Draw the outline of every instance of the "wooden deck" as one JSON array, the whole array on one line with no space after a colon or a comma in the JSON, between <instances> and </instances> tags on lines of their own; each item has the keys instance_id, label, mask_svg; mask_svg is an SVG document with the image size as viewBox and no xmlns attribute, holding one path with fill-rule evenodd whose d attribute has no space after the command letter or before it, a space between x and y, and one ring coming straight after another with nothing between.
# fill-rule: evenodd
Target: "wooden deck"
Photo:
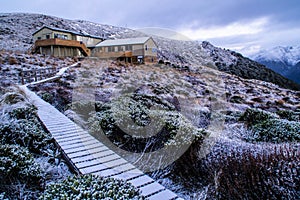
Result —
<instances>
[{"instance_id":1,"label":"wooden deck","mask_svg":"<svg viewBox=\"0 0 300 200\"><path fill-rule=\"evenodd\" d=\"M140 190L142 195L151 200L160 200L181 199L174 193L158 183L150 177L118 155L77 125L51 105L40 98L25 86L20 86L21 90L23 90L27 97L38 109L38 116L48 130L53 136L73 166L82 174L87 174L91 173L105 177L110 177L125 180L131 183Z\"/></svg>"},{"instance_id":2,"label":"wooden deck","mask_svg":"<svg viewBox=\"0 0 300 200\"><path fill-rule=\"evenodd\" d=\"M91 54L90 48L89 50L82 42L74 40L67 40L55 38L51 38L53 39L49 39L37 40L34 45L33 50L36 51L36 49L40 47L53 46L71 47L73 47L77 48L82 52L84 56L90 56Z\"/></svg>"}]
</instances>

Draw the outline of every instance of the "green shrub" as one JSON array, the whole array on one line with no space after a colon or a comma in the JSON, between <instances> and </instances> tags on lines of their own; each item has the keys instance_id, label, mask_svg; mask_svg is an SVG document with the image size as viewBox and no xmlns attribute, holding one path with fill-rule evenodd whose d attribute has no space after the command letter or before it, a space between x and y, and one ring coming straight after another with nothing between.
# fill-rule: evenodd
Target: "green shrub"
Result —
<instances>
[{"instance_id":1,"label":"green shrub","mask_svg":"<svg viewBox=\"0 0 300 200\"><path fill-rule=\"evenodd\" d=\"M300 121L300 112L295 112L291 110L280 110L275 113L281 117L279 118L285 119L291 121Z\"/></svg>"},{"instance_id":2,"label":"green shrub","mask_svg":"<svg viewBox=\"0 0 300 200\"><path fill-rule=\"evenodd\" d=\"M43 131L42 127L33 121L30 121L26 119L21 119L19 120L15 120L4 124L0 124L0 130L1 136L0 140L1 144L13 144L20 145L20 146L28 148L31 152L36 153L41 153L44 148L49 144L52 142L52 137L51 137Z\"/></svg>"},{"instance_id":3,"label":"green shrub","mask_svg":"<svg viewBox=\"0 0 300 200\"><path fill-rule=\"evenodd\" d=\"M288 142L300 142L300 123L286 120L278 119L269 119L257 124L252 127L252 132L253 134L248 137L248 140L258 142L271 142L275 143Z\"/></svg>"},{"instance_id":4,"label":"green shrub","mask_svg":"<svg viewBox=\"0 0 300 200\"><path fill-rule=\"evenodd\" d=\"M43 100L51 104L52 103L54 102L54 98L52 94L47 92L45 92L40 95Z\"/></svg>"},{"instance_id":5,"label":"green shrub","mask_svg":"<svg viewBox=\"0 0 300 200\"><path fill-rule=\"evenodd\" d=\"M40 181L42 176L40 167L35 161L33 157L26 148L21 147L17 145L0 145L0 172L1 178L3 178L7 180L10 180L15 178L21 181L22 182L38 182Z\"/></svg>"},{"instance_id":6,"label":"green shrub","mask_svg":"<svg viewBox=\"0 0 300 200\"><path fill-rule=\"evenodd\" d=\"M206 133L203 130L196 127L180 113L176 111L174 106L168 102L160 99L156 96L144 95L133 95L133 96L105 104L97 112L95 117L91 117L89 120L91 131L96 138L100 137L98 134L100 128L108 138L116 145L125 150L134 152L149 151L149 150L153 151L164 147L165 146L174 146L190 144L192 139L203 139L203 137ZM140 133L144 134L142 138ZM130 130L130 136L128 133Z\"/></svg>"},{"instance_id":7,"label":"green shrub","mask_svg":"<svg viewBox=\"0 0 300 200\"><path fill-rule=\"evenodd\" d=\"M18 107L8 112L10 118L19 119L23 119L32 120L36 121L38 119L37 112L37 108L35 106L31 105L27 105L23 107Z\"/></svg>"},{"instance_id":8,"label":"green shrub","mask_svg":"<svg viewBox=\"0 0 300 200\"><path fill-rule=\"evenodd\" d=\"M44 131L42 126L41 126L36 112L37 110L35 106L31 105L27 105L15 108L6 112L11 119L6 122L0 123L0 131L1 135L0 142L2 144L14 144L22 146L28 148L32 152L36 153L40 153L46 148L48 144L52 142L52 137Z\"/></svg>"},{"instance_id":9,"label":"green shrub","mask_svg":"<svg viewBox=\"0 0 300 200\"><path fill-rule=\"evenodd\" d=\"M274 143L289 142L300 142L300 123L296 121L298 116L296 112L286 110L278 111L277 115L272 113L257 109L247 109L241 117L240 120L247 122L248 127L251 131L249 135L245 136L246 141L259 142L270 142ZM278 118L279 115L282 119Z\"/></svg>"},{"instance_id":10,"label":"green shrub","mask_svg":"<svg viewBox=\"0 0 300 200\"><path fill-rule=\"evenodd\" d=\"M144 199L144 197L140 195L138 190L133 186L125 181L109 178L104 178L99 176L93 175L83 175L71 177L58 183L48 185L44 193L40 198L41 200L64 199L84 199L86 200L93 199Z\"/></svg>"},{"instance_id":11,"label":"green shrub","mask_svg":"<svg viewBox=\"0 0 300 200\"><path fill-rule=\"evenodd\" d=\"M275 114L258 109L256 109L248 108L240 118L240 121L244 121L250 126L254 125L258 123L260 123L265 120L272 119L276 118L277 116Z\"/></svg>"}]
</instances>

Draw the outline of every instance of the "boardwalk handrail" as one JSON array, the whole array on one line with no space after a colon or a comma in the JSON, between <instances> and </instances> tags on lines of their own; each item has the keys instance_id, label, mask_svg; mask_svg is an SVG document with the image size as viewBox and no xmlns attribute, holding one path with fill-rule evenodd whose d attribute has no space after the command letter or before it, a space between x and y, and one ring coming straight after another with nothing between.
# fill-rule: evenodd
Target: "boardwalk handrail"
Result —
<instances>
[{"instance_id":1,"label":"boardwalk handrail","mask_svg":"<svg viewBox=\"0 0 300 200\"><path fill-rule=\"evenodd\" d=\"M27 83L35 82L41 80L51 77L52 77L57 73L57 69L54 67L42 67L44 68L32 69L22 69L20 73L19 72L20 80L21 84L23 85Z\"/></svg>"}]
</instances>

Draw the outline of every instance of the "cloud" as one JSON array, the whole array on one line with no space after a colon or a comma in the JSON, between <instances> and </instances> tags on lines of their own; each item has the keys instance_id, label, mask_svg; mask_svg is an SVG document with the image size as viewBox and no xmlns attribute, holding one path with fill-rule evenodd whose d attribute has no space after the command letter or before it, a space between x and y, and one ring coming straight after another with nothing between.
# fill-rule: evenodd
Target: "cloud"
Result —
<instances>
[{"instance_id":1,"label":"cloud","mask_svg":"<svg viewBox=\"0 0 300 200\"><path fill-rule=\"evenodd\" d=\"M285 0L273 2L275 0L244 0L240 1L234 0L200 0L196 1L192 0L179 1L167 0L151 0L147 1L133 0L124 1L118 0L90 0L86 1L80 0L31 0L27 1L9 0L2 4L0 8L0 12L20 12L41 13L71 19L81 19L106 24L129 27L134 29L146 27L156 27L167 28L181 33L192 39L207 40L218 46L241 49L245 47L253 46L265 48L272 46L293 44L295 45L299 43L299 37L300 33L298 27L300 27L300 3L296 0ZM167 32L161 31L161 35Z\"/></svg>"},{"instance_id":2,"label":"cloud","mask_svg":"<svg viewBox=\"0 0 300 200\"><path fill-rule=\"evenodd\" d=\"M206 40L214 38L220 38L237 36L248 35L256 34L260 33L264 31L264 27L268 25L270 21L268 17L264 17L256 19L250 21L250 22L239 21L231 23L227 25L221 26L216 26L200 28L196 29L186 28L182 28L178 31L186 36L195 40Z\"/></svg>"}]
</instances>

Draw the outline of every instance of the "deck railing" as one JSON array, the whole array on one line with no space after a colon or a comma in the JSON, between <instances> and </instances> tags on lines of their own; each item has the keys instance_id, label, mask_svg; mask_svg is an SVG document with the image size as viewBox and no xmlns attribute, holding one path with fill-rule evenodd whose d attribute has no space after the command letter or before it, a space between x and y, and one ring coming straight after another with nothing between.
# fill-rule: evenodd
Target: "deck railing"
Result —
<instances>
[{"instance_id":1,"label":"deck railing","mask_svg":"<svg viewBox=\"0 0 300 200\"><path fill-rule=\"evenodd\" d=\"M51 39L36 40L34 49L36 49L40 47L51 46L58 46L71 47L75 47L80 49L84 55L85 56L90 56L90 49L87 48L85 44L79 41L75 40L67 40L55 38Z\"/></svg>"}]
</instances>

